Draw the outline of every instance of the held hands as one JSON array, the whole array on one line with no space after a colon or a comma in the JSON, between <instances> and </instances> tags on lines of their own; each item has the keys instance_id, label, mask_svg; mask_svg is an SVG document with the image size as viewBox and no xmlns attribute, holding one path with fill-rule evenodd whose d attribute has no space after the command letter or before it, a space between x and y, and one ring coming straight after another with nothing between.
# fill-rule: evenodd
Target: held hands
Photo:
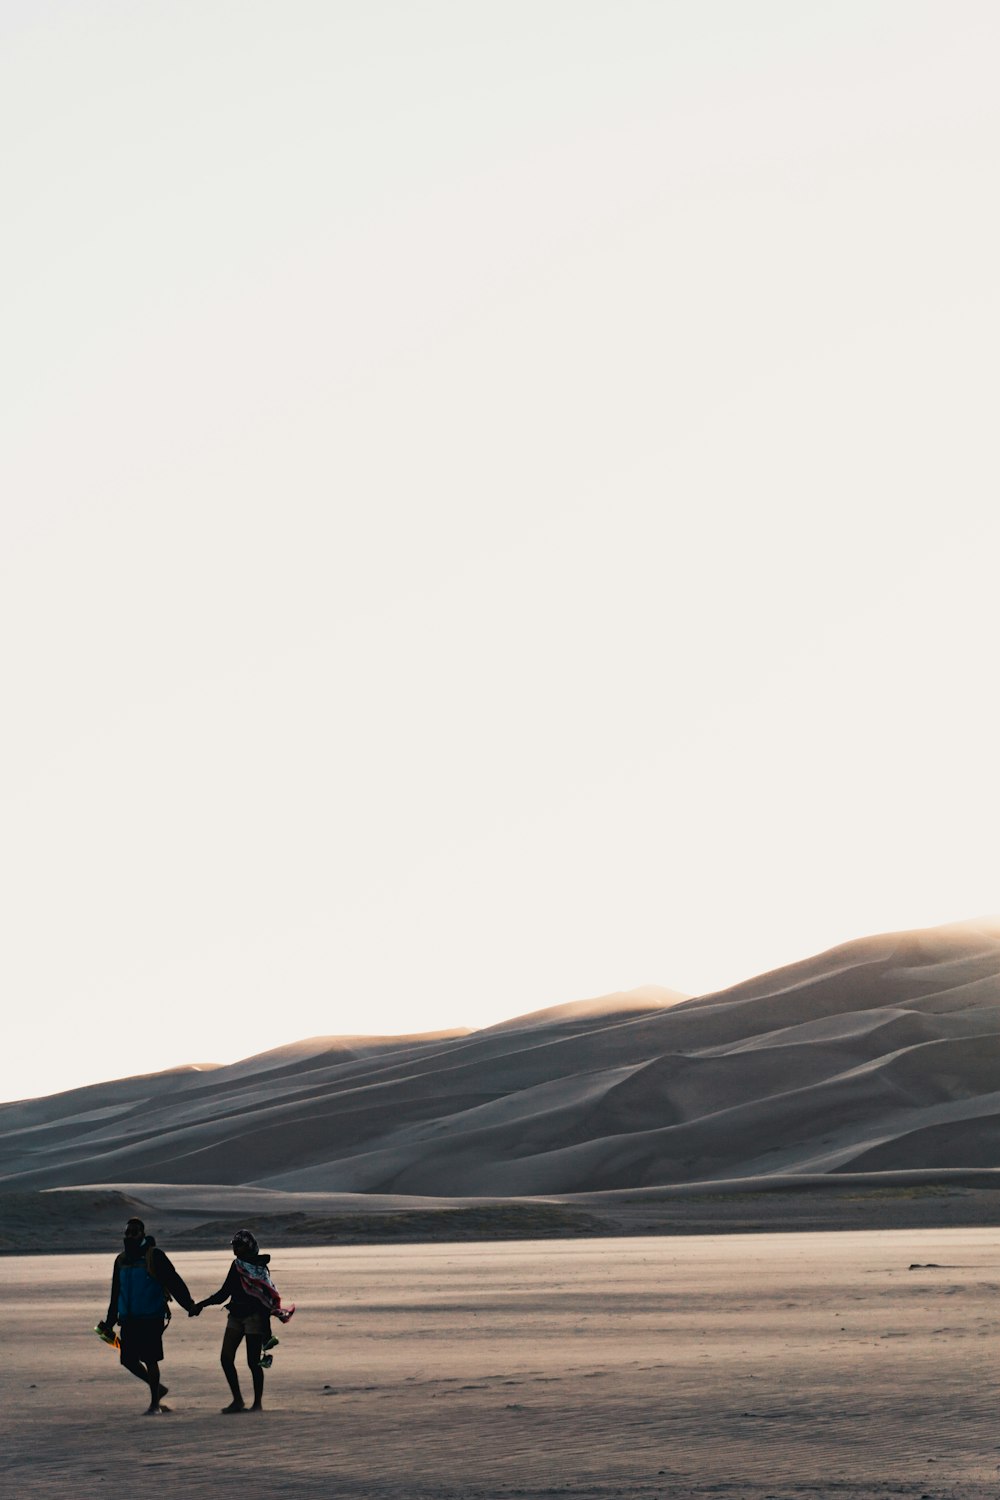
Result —
<instances>
[{"instance_id":1,"label":"held hands","mask_svg":"<svg viewBox=\"0 0 1000 1500\"><path fill-rule=\"evenodd\" d=\"M188 1317L196 1317L200 1315L203 1306L201 1303L197 1303L188 1309Z\"/></svg>"}]
</instances>

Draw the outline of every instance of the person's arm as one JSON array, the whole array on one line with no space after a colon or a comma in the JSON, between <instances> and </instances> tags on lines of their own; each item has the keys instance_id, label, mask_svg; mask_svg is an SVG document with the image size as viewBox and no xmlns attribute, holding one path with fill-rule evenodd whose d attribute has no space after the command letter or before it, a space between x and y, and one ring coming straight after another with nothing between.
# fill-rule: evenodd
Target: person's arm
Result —
<instances>
[{"instance_id":1,"label":"person's arm","mask_svg":"<svg viewBox=\"0 0 1000 1500\"><path fill-rule=\"evenodd\" d=\"M113 1328L117 1320L117 1311L119 1291L119 1261L116 1256L113 1272L108 1309L104 1322L108 1328Z\"/></svg>"},{"instance_id":2,"label":"person's arm","mask_svg":"<svg viewBox=\"0 0 1000 1500\"><path fill-rule=\"evenodd\" d=\"M201 1300L198 1306L202 1307L222 1303L232 1296L237 1289L238 1282L235 1262L231 1266L222 1287L214 1294Z\"/></svg>"},{"instance_id":3,"label":"person's arm","mask_svg":"<svg viewBox=\"0 0 1000 1500\"><path fill-rule=\"evenodd\" d=\"M153 1265L156 1278L165 1289L189 1314L193 1312L195 1303L187 1287L165 1252L156 1247L153 1253Z\"/></svg>"}]
</instances>

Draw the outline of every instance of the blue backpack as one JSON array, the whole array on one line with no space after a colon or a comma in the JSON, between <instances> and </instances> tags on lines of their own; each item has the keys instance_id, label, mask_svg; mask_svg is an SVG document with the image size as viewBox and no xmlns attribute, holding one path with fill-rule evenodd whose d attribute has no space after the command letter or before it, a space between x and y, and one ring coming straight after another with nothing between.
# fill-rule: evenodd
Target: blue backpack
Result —
<instances>
[{"instance_id":1,"label":"blue backpack","mask_svg":"<svg viewBox=\"0 0 1000 1500\"><path fill-rule=\"evenodd\" d=\"M154 1275L152 1269L152 1260L155 1247L151 1245L141 1259L134 1261L122 1261L119 1266L118 1317L120 1321L133 1317L163 1318L167 1313L168 1294Z\"/></svg>"}]
</instances>

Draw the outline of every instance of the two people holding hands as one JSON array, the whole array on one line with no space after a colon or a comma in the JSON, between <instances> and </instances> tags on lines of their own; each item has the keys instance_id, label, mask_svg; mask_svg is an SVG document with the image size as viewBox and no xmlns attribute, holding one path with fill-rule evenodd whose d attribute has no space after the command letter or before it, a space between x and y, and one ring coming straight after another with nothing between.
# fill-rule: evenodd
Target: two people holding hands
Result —
<instances>
[{"instance_id":1,"label":"two people holding hands","mask_svg":"<svg viewBox=\"0 0 1000 1500\"><path fill-rule=\"evenodd\" d=\"M95 1330L105 1341L119 1347L121 1364L150 1388L150 1402L145 1414L156 1415L169 1411L161 1399L168 1393L159 1376L163 1356L162 1333L169 1319L169 1301L172 1296L193 1318L206 1306L227 1302L228 1315L221 1353L221 1364L233 1399L223 1414L263 1411L264 1370L272 1364L271 1350L279 1341L271 1332L271 1317L287 1323L296 1308L283 1308L268 1269L270 1257L261 1253L252 1232L243 1228L232 1239L233 1261L219 1291L197 1303L165 1253L157 1247L141 1220L132 1217L125 1226L122 1251L115 1260L107 1315ZM243 1399L235 1363L236 1352L244 1341L253 1388L253 1404L248 1408ZM120 1339L114 1335L114 1324L120 1324Z\"/></svg>"}]
</instances>

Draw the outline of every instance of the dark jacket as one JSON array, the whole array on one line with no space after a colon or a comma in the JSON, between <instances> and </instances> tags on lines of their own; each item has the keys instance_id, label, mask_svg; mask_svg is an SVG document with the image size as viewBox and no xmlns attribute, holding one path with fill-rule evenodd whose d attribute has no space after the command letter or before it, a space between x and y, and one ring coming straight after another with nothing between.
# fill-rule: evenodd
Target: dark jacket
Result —
<instances>
[{"instance_id":1,"label":"dark jacket","mask_svg":"<svg viewBox=\"0 0 1000 1500\"><path fill-rule=\"evenodd\" d=\"M266 1314L266 1309L261 1301L250 1295L244 1290L234 1258L222 1287L214 1294L202 1300L201 1306L224 1303L229 1297L228 1310L234 1317L245 1318L255 1314ZM257 1253L257 1255L243 1257L249 1264L267 1266L270 1260L270 1255Z\"/></svg>"},{"instance_id":2,"label":"dark jacket","mask_svg":"<svg viewBox=\"0 0 1000 1500\"><path fill-rule=\"evenodd\" d=\"M109 1326L113 1326L118 1320L118 1308L121 1267L125 1264L135 1265L138 1261L146 1261L147 1266L156 1281L187 1311L193 1310L195 1303L186 1285L165 1253L157 1247L153 1236L145 1236L137 1246L136 1253L132 1254L124 1250L115 1258L108 1309L105 1322Z\"/></svg>"}]
</instances>

